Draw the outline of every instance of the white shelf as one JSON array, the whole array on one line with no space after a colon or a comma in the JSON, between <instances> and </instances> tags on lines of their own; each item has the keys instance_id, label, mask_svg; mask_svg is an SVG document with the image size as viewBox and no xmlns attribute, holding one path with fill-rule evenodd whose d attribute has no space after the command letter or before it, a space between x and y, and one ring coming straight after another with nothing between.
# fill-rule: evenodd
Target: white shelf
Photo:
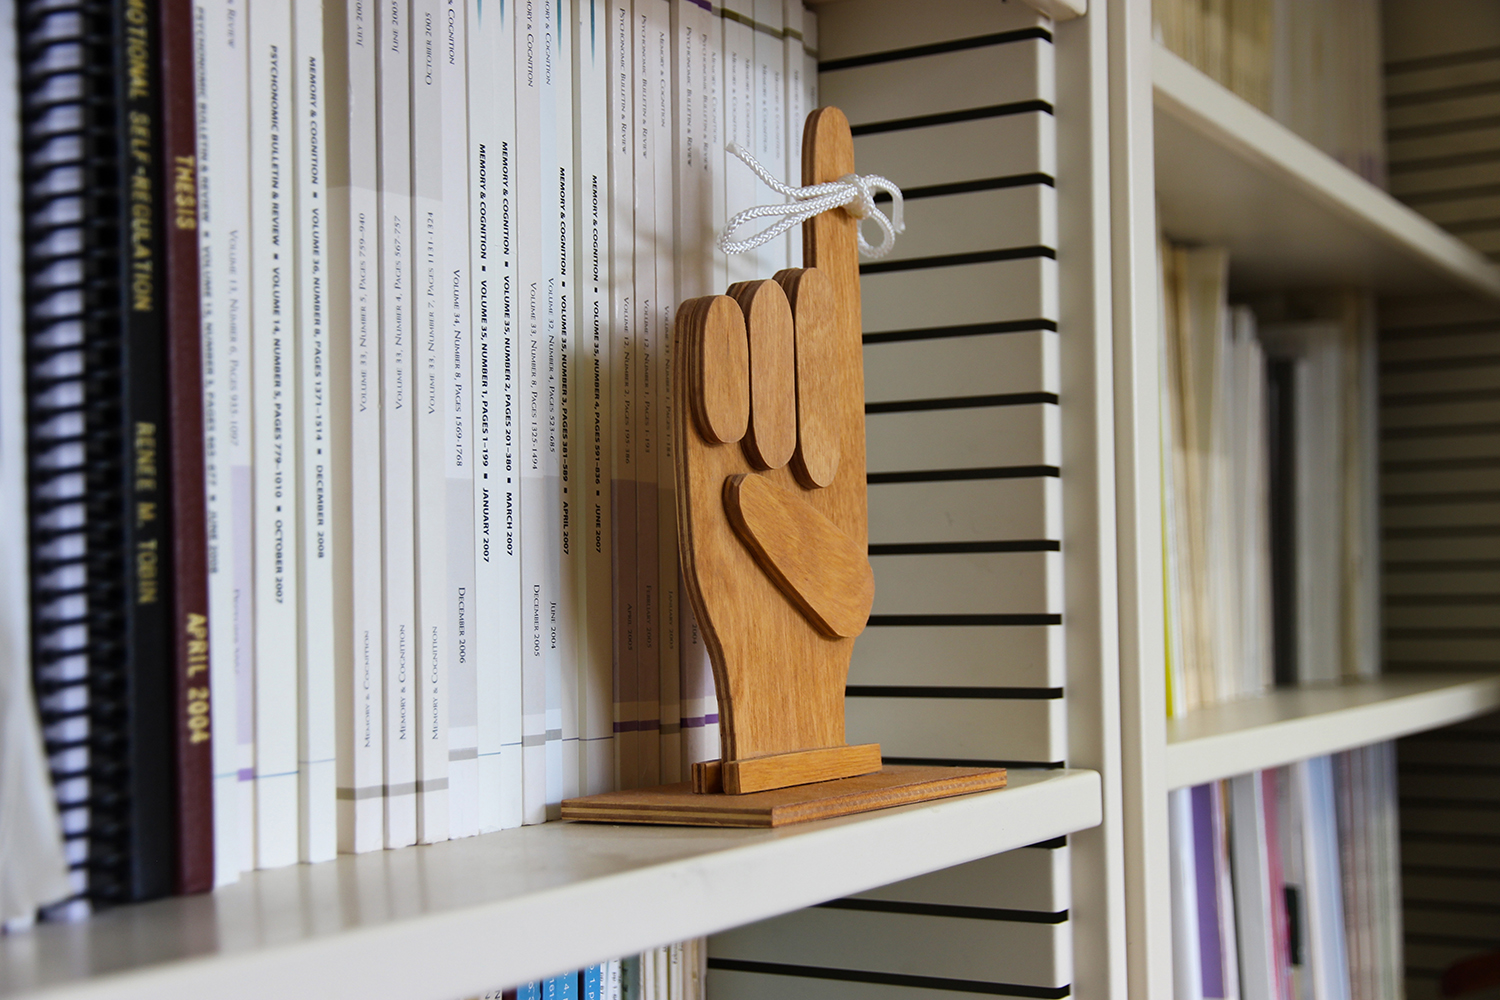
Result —
<instances>
[{"instance_id":1,"label":"white shelf","mask_svg":"<svg viewBox=\"0 0 1500 1000\"><path fill-rule=\"evenodd\" d=\"M1155 159L1158 206L1164 230L1174 239L1227 246L1231 254L1233 286L1242 291L1291 289L1350 283L1384 294L1461 290L1500 300L1500 270L1485 257L1350 170L1158 44L1152 62L1155 111Z\"/></svg>"},{"instance_id":2,"label":"white shelf","mask_svg":"<svg viewBox=\"0 0 1500 1000\"><path fill-rule=\"evenodd\" d=\"M1101 778L1092 770L1012 771L1008 789L775 830L732 830L556 823L425 847L341 857L332 862L259 872L213 894L119 908L78 925L41 925L28 934L0 937L0 997L131 1000L252 1000L299 996L369 1000L450 1000L739 925L1100 824Z\"/></svg>"},{"instance_id":3,"label":"white shelf","mask_svg":"<svg viewBox=\"0 0 1500 1000\"><path fill-rule=\"evenodd\" d=\"M1393 675L1335 686L1277 690L1269 695L1214 705L1168 721L1167 784L1169 789L1186 787L1437 728L1500 708L1500 676L1465 674Z\"/></svg>"}]
</instances>

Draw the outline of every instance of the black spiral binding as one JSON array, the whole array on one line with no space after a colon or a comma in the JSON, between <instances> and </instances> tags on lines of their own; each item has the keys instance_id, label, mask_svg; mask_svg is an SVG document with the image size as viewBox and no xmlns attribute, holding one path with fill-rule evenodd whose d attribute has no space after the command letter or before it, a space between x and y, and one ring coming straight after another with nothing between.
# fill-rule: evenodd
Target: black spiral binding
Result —
<instances>
[{"instance_id":1,"label":"black spiral binding","mask_svg":"<svg viewBox=\"0 0 1500 1000\"><path fill-rule=\"evenodd\" d=\"M25 0L17 11L22 104L30 507L34 681L77 894L48 913L65 919L128 896L129 858L124 701L127 628L122 514L128 497L121 414L121 314L119 133L114 6L106 0Z\"/></svg>"}]
</instances>

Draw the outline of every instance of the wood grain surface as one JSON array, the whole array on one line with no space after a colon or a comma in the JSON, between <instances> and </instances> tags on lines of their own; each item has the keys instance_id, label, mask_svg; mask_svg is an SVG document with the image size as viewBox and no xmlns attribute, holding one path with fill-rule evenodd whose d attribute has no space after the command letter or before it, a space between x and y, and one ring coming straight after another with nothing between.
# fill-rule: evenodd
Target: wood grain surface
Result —
<instances>
[{"instance_id":1,"label":"wood grain surface","mask_svg":"<svg viewBox=\"0 0 1500 1000\"><path fill-rule=\"evenodd\" d=\"M882 768L879 743L818 748L731 761L722 764L721 781L722 790L729 794L744 794L821 782L877 772Z\"/></svg>"},{"instance_id":2,"label":"wood grain surface","mask_svg":"<svg viewBox=\"0 0 1500 1000\"><path fill-rule=\"evenodd\" d=\"M852 638L864 630L874 600L874 580L865 539L853 540L830 520L795 494L757 474L734 476L725 482L724 504L732 525L764 571L814 628L829 638Z\"/></svg>"},{"instance_id":3,"label":"wood grain surface","mask_svg":"<svg viewBox=\"0 0 1500 1000\"><path fill-rule=\"evenodd\" d=\"M844 692L854 635L863 627L868 610L848 609L820 632L736 532L723 502L726 481L753 473L819 514L863 554L868 541L859 280L854 217L837 208L804 225L805 256L816 277L796 269L781 272L774 281L742 282L730 291L747 320L749 429L740 444L731 443L740 397L724 382L735 373L711 369L717 356L737 370L736 349L721 299L692 300L679 309L677 356L696 360L677 368L675 421L680 548L686 588L712 660L720 707L722 759L727 762L844 745ZM809 116L804 145L804 184L836 179L855 169L847 119L835 109L821 109ZM801 366L788 288L807 327ZM847 574L848 551L829 559L832 580ZM816 575L823 552L807 551L805 572ZM713 400L694 399L701 392L718 393Z\"/></svg>"},{"instance_id":4,"label":"wood grain surface","mask_svg":"<svg viewBox=\"0 0 1500 1000\"><path fill-rule=\"evenodd\" d=\"M784 753L732 762L727 766L718 759L692 763L690 771L690 780L694 792L742 794L876 772L882 768L879 744L863 744Z\"/></svg>"},{"instance_id":5,"label":"wood grain surface","mask_svg":"<svg viewBox=\"0 0 1500 1000\"><path fill-rule=\"evenodd\" d=\"M1005 787L1006 770L925 766L887 765L875 773L748 794L695 793L690 783L612 792L562 802L562 819L589 822L771 828Z\"/></svg>"},{"instance_id":6,"label":"wood grain surface","mask_svg":"<svg viewBox=\"0 0 1500 1000\"><path fill-rule=\"evenodd\" d=\"M710 443L733 444L741 440L747 431L750 411L749 380L749 352L744 316L737 302L727 296L711 296L684 302L678 317L678 325L697 332L678 346L688 352L678 356L688 359L689 392L698 432ZM695 315L684 316L691 309Z\"/></svg>"},{"instance_id":7,"label":"wood grain surface","mask_svg":"<svg viewBox=\"0 0 1500 1000\"><path fill-rule=\"evenodd\" d=\"M839 355L832 286L826 274L816 268L782 270L775 277L787 296L794 319L797 411L797 446L790 465L800 485L810 490L831 486L838 469L841 452L840 428L835 421L844 414L825 405L824 400L844 398L844 381L848 375L847 360Z\"/></svg>"},{"instance_id":8,"label":"wood grain surface","mask_svg":"<svg viewBox=\"0 0 1500 1000\"><path fill-rule=\"evenodd\" d=\"M749 347L749 370L750 418L749 432L744 441L744 451L756 468L763 470L779 469L791 459L797 443L794 328L790 305L780 285L772 279L737 283L729 288L729 295L738 302L744 315ZM708 339L706 330L700 334L700 342Z\"/></svg>"}]
</instances>

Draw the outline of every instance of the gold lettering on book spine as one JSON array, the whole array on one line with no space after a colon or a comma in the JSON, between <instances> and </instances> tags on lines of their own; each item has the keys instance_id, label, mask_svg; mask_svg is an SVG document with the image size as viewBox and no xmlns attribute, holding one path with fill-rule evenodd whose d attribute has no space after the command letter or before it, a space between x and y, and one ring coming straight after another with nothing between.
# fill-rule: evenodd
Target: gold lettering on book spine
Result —
<instances>
[{"instance_id":1,"label":"gold lettering on book spine","mask_svg":"<svg viewBox=\"0 0 1500 1000\"><path fill-rule=\"evenodd\" d=\"M205 684L192 684L193 680L208 671L208 634L207 619L205 615L189 612L186 617L185 628L187 639L185 724L190 744L205 742L210 739L210 688Z\"/></svg>"}]
</instances>

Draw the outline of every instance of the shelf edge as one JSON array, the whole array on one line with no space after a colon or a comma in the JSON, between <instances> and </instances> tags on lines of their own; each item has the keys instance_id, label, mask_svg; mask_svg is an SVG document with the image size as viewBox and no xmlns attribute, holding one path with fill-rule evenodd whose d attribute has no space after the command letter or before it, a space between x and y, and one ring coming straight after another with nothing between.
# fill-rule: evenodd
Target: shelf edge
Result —
<instances>
[{"instance_id":1,"label":"shelf edge","mask_svg":"<svg viewBox=\"0 0 1500 1000\"><path fill-rule=\"evenodd\" d=\"M732 865L717 852L563 886L539 894L232 954L179 960L9 996L40 1000L184 1000L212 994L218 1000L259 1000L265 996L300 995L367 1000L450 1000L479 990L535 980L610 958L756 921L835 898L1098 825L1102 818L1101 779L1095 771L1071 770L1005 789L824 823L731 849ZM830 867L822 854L835 855L858 863Z\"/></svg>"},{"instance_id":2,"label":"shelf edge","mask_svg":"<svg viewBox=\"0 0 1500 1000\"><path fill-rule=\"evenodd\" d=\"M1168 743L1166 750L1166 789L1178 789L1414 734L1469 719L1500 707L1500 677L1488 676L1436 689L1197 738ZM1336 717L1341 725L1331 733L1327 724ZM1357 730L1360 734L1351 738L1337 733ZM1237 761L1231 768L1224 765L1225 758Z\"/></svg>"}]
</instances>

